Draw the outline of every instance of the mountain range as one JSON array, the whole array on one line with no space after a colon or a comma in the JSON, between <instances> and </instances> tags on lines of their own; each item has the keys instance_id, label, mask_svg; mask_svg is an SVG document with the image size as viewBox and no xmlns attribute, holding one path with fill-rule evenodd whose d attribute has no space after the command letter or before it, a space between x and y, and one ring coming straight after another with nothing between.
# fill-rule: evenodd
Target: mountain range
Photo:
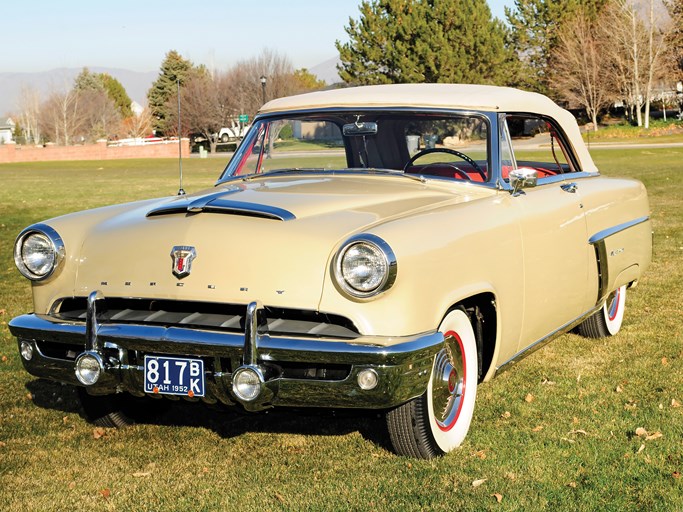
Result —
<instances>
[{"instance_id":1,"label":"mountain range","mask_svg":"<svg viewBox=\"0 0 683 512\"><path fill-rule=\"evenodd\" d=\"M20 110L20 105L22 89L26 87L38 91L43 100L52 92L68 90L72 87L76 76L81 72L83 68L58 68L42 72L25 72L21 73L7 72L0 72L0 117L14 115ZM144 106L147 102L147 92L159 75L159 71L139 72L124 69L100 67L87 67L91 73L106 73L117 79L123 86L131 99ZM319 79L331 84L341 81L336 71L337 57L336 57L308 69Z\"/></svg>"}]
</instances>

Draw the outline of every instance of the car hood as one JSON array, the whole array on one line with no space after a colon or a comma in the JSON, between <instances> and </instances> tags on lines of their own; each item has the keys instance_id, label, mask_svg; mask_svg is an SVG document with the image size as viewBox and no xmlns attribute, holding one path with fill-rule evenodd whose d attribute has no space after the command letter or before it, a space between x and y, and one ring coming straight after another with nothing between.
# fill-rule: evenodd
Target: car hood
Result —
<instances>
[{"instance_id":1,"label":"car hood","mask_svg":"<svg viewBox=\"0 0 683 512\"><path fill-rule=\"evenodd\" d=\"M98 288L107 296L158 298L244 303L258 299L267 305L316 309L320 300L324 278L335 250L351 234L372 230L373 226L405 216L417 211L470 200L480 195L491 195L492 191L466 184L455 186L431 185L400 176L277 176L227 183L201 193L136 204L94 225L84 237L77 263L74 295L85 295ZM180 247L193 248L195 254L188 276L178 276L173 273L173 249Z\"/></svg>"}]
</instances>

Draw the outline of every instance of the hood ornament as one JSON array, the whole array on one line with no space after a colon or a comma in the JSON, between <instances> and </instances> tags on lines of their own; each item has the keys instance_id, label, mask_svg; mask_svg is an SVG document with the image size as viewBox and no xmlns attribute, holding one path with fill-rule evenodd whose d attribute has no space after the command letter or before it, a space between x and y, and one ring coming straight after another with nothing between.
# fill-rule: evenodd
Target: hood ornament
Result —
<instances>
[{"instance_id":1,"label":"hood ornament","mask_svg":"<svg viewBox=\"0 0 683 512\"><path fill-rule=\"evenodd\" d=\"M196 257L196 249L192 246L174 246L172 249L170 254L173 261L172 273L179 279L182 279L190 275L192 262Z\"/></svg>"}]
</instances>

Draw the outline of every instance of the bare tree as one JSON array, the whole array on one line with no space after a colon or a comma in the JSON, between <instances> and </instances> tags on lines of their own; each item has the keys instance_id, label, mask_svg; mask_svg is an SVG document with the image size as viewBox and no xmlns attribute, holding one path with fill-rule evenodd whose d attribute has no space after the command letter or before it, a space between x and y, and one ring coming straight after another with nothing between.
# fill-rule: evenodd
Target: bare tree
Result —
<instances>
[{"instance_id":1,"label":"bare tree","mask_svg":"<svg viewBox=\"0 0 683 512\"><path fill-rule=\"evenodd\" d=\"M22 86L19 104L20 111L19 116L19 123L23 130L26 143L38 144L41 139L41 134L39 122L40 110L40 97L38 91L32 87Z\"/></svg>"},{"instance_id":2,"label":"bare tree","mask_svg":"<svg viewBox=\"0 0 683 512\"><path fill-rule=\"evenodd\" d=\"M125 119L122 123L122 129L125 136L133 138L140 138L148 136L152 133L153 126L152 115L149 108L145 108L139 115L135 114Z\"/></svg>"},{"instance_id":3,"label":"bare tree","mask_svg":"<svg viewBox=\"0 0 683 512\"><path fill-rule=\"evenodd\" d=\"M666 10L660 5L655 15L655 0L649 0L649 9L647 25L648 37L648 54L647 66L648 64L645 108L645 129L649 128L650 109L650 105L653 98L653 84L655 79L661 77L664 72L664 58L668 36L672 29L671 21Z\"/></svg>"},{"instance_id":4,"label":"bare tree","mask_svg":"<svg viewBox=\"0 0 683 512\"><path fill-rule=\"evenodd\" d=\"M115 103L107 94L105 90L82 90L75 92L78 96L78 105L79 115L82 119L77 135L80 140L91 142L101 139L106 139L111 138L120 134L122 130L121 123L121 115Z\"/></svg>"},{"instance_id":5,"label":"bare tree","mask_svg":"<svg viewBox=\"0 0 683 512\"><path fill-rule=\"evenodd\" d=\"M53 92L41 106L40 125L42 130L49 140L58 144L68 145L72 143L82 128L83 120L78 103L79 96L73 89L66 92Z\"/></svg>"},{"instance_id":6,"label":"bare tree","mask_svg":"<svg viewBox=\"0 0 683 512\"><path fill-rule=\"evenodd\" d=\"M598 130L597 116L601 110L609 105L615 99L614 88L604 71L608 64L609 55L605 50L607 34L600 20L592 20L580 8L573 17L565 23L559 35L558 45L553 55L553 66L550 82L558 95L566 100L572 106L582 106L592 122L594 131Z\"/></svg>"}]
</instances>

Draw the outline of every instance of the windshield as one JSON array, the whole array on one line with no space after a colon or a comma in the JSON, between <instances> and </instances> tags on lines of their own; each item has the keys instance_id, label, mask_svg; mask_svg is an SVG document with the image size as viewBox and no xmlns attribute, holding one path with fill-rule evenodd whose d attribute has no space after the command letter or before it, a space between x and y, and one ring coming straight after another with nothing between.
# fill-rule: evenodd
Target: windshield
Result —
<instances>
[{"instance_id":1,"label":"windshield","mask_svg":"<svg viewBox=\"0 0 683 512\"><path fill-rule=\"evenodd\" d=\"M247 176L275 172L310 170L320 171L361 170L365 169L393 171L433 178L466 180L484 182L489 180L489 127L487 118L477 115L363 111L351 112L345 111L265 117L256 121L224 171L221 181L234 176Z\"/></svg>"}]
</instances>

